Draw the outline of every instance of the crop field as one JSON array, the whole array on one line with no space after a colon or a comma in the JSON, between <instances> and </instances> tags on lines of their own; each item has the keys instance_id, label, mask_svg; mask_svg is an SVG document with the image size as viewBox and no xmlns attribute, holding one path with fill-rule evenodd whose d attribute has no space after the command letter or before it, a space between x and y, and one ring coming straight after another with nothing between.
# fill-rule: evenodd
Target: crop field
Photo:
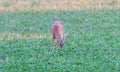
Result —
<instances>
[{"instance_id":1,"label":"crop field","mask_svg":"<svg viewBox=\"0 0 120 72\"><path fill-rule=\"evenodd\" d=\"M11 2L8 0L0 0L0 72L120 72L120 1L118 0L106 0L104 3L104 0L100 0L100 2L96 0L41 0L11 0ZM67 35L67 40L65 43L63 48L58 48L57 45L57 40L53 51L52 45L51 26L54 22L56 20L57 20L61 21L64 25L65 31L65 35Z\"/></svg>"}]
</instances>

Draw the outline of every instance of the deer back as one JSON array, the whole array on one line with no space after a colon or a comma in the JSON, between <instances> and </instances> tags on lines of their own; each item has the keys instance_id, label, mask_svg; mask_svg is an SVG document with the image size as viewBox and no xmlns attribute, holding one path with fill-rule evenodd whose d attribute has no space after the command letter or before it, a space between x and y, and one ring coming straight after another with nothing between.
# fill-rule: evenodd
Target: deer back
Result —
<instances>
[{"instance_id":1,"label":"deer back","mask_svg":"<svg viewBox=\"0 0 120 72\"><path fill-rule=\"evenodd\" d=\"M56 20L52 26L52 33L55 37L57 40L62 39L64 28L63 30L63 26L61 22L57 21Z\"/></svg>"}]
</instances>

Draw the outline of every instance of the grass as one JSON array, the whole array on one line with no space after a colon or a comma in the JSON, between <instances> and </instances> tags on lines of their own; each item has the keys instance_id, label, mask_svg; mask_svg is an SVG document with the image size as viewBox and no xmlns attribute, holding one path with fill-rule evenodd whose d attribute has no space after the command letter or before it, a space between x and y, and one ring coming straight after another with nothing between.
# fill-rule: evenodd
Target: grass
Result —
<instances>
[{"instance_id":1,"label":"grass","mask_svg":"<svg viewBox=\"0 0 120 72\"><path fill-rule=\"evenodd\" d=\"M98 0L100 1L96 0L74 0L76 1L70 0L10 0L12 1L5 0L1 0L0 3L0 12L14 12L18 11L16 12L23 11L45 11L54 10L61 11L65 10L63 11L74 10L78 10L76 11L86 9L88 10L97 9L120 9L120 0Z\"/></svg>"},{"instance_id":2,"label":"grass","mask_svg":"<svg viewBox=\"0 0 120 72\"><path fill-rule=\"evenodd\" d=\"M53 72L75 72L73 71L80 72L119 72L120 70L120 19L120 10L97 10L93 11L87 10L84 10L80 11L60 11L54 12L50 11L44 12L17 12L13 13L9 12L4 13L0 13L0 72ZM54 52L52 52L52 49L50 29L51 25L55 20L61 20L65 27L65 31L68 36L68 40L67 41L62 49L60 49L56 47L55 48Z\"/></svg>"}]
</instances>

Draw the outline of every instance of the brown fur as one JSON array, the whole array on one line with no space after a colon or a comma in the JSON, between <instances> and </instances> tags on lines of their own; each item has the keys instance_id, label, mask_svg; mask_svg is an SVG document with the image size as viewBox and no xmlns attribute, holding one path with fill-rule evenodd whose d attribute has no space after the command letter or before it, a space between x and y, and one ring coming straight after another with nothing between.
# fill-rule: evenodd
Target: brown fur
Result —
<instances>
[{"instance_id":1,"label":"brown fur","mask_svg":"<svg viewBox=\"0 0 120 72\"><path fill-rule=\"evenodd\" d=\"M53 47L54 45L54 40L56 39L58 42L58 47L62 48L62 46L63 46L66 39L66 37L63 38L64 27L62 23L59 21L55 21L54 24L53 24L51 29L53 38Z\"/></svg>"}]
</instances>

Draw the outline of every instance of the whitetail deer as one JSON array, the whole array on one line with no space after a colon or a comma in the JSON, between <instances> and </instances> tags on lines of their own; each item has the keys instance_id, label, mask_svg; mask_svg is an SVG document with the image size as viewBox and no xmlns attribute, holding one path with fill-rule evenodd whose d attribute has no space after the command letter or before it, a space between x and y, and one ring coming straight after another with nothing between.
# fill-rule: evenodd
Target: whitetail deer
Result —
<instances>
[{"instance_id":1,"label":"whitetail deer","mask_svg":"<svg viewBox=\"0 0 120 72\"><path fill-rule=\"evenodd\" d=\"M64 28L61 22L59 21L55 21L53 24L51 29L53 38L53 47L54 45L54 40L56 39L58 43L58 47L61 48L62 48L66 39L66 36L63 37Z\"/></svg>"}]
</instances>

